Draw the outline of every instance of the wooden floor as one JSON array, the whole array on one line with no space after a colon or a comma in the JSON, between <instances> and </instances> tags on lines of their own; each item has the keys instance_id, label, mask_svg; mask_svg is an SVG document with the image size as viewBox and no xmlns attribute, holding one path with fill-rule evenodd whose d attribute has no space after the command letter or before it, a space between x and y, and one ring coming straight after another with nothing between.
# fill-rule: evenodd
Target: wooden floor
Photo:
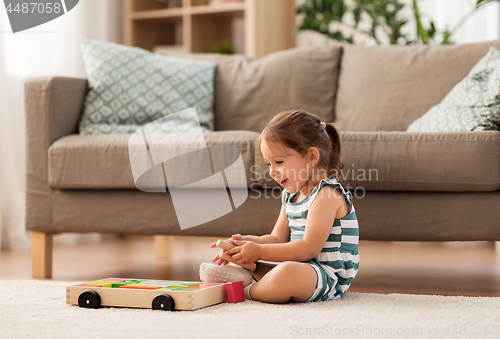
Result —
<instances>
[{"instance_id":1,"label":"wooden floor","mask_svg":"<svg viewBox=\"0 0 500 339\"><path fill-rule=\"evenodd\" d=\"M349 291L354 292L429 294L476 296L500 296L500 251L495 250L495 242L457 243L421 243L361 241L359 246L360 256L360 269ZM73 281L89 281L110 277L145 278L199 281L198 269L201 262L210 261L217 251L208 247L217 238L201 237L174 237L172 260L157 261L155 258L153 237L140 236L74 245L54 245L54 280ZM22 279L31 278L30 252L2 251L0 255L0 279Z\"/></svg>"}]
</instances>

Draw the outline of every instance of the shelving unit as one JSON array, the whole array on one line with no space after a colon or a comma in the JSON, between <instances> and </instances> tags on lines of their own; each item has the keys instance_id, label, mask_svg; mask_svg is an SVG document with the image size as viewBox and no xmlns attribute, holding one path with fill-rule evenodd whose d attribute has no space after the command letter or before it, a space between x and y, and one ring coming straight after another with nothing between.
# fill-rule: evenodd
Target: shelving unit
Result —
<instances>
[{"instance_id":1,"label":"shelving unit","mask_svg":"<svg viewBox=\"0 0 500 339\"><path fill-rule=\"evenodd\" d=\"M276 51L295 47L295 37L291 34L295 24L295 0L244 0L246 1L211 5L209 0L183 0L180 7L168 7L172 1L146 0L125 0L123 17L124 23L124 43L131 46L135 46L150 50L159 45L175 45L183 44L186 52L191 53L207 53L211 52L213 45L225 40L232 41L232 23L235 18L243 18L244 24L244 43L245 55L252 57L261 57ZM182 40L176 39L179 35L178 29L182 30Z\"/></svg>"}]
</instances>

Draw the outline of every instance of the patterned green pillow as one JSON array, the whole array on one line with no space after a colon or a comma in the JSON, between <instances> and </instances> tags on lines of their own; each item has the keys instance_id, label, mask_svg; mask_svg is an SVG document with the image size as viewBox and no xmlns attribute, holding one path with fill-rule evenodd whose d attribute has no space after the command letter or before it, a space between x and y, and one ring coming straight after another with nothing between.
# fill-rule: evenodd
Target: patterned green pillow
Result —
<instances>
[{"instance_id":1,"label":"patterned green pillow","mask_svg":"<svg viewBox=\"0 0 500 339\"><path fill-rule=\"evenodd\" d=\"M160 56L142 49L102 41L82 40L81 48L90 88L84 104L84 110L79 126L80 134L132 133L142 126L163 117L195 106L203 133L213 130L213 100L215 63L211 62ZM168 125L154 124L162 132L182 132L199 131L198 121L177 119L177 123Z\"/></svg>"},{"instance_id":2,"label":"patterned green pillow","mask_svg":"<svg viewBox=\"0 0 500 339\"><path fill-rule=\"evenodd\" d=\"M500 105L500 51L491 46L489 51L472 69L467 76L452 89L442 101L441 103L433 107L425 114L414 122L407 128L407 132L447 132L496 129L500 126L500 117L498 113Z\"/></svg>"}]
</instances>

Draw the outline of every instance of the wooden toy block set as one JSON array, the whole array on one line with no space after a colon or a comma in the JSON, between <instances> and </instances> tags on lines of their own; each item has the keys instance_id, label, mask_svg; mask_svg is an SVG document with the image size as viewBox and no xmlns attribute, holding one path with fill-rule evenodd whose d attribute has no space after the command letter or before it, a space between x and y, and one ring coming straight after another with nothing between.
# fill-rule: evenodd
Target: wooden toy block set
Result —
<instances>
[{"instance_id":1,"label":"wooden toy block set","mask_svg":"<svg viewBox=\"0 0 500 339\"><path fill-rule=\"evenodd\" d=\"M194 310L226 301L233 303L245 300L242 281L226 283L209 283L156 280L134 279L109 278L101 280L67 287L66 303L86 308L97 308L104 306L142 308L151 308L157 310ZM217 246L224 249L228 249L235 246L223 241L218 241ZM255 270L255 264L251 264L250 268ZM227 256L228 261L232 261L231 257Z\"/></svg>"},{"instance_id":2,"label":"wooden toy block set","mask_svg":"<svg viewBox=\"0 0 500 339\"><path fill-rule=\"evenodd\" d=\"M193 310L223 302L227 300L226 284L222 283L213 283L191 282L152 280L129 279L110 278L101 280L67 287L66 303L76 305L87 308L98 308L102 306L127 307L140 308L149 308L161 310Z\"/></svg>"}]
</instances>

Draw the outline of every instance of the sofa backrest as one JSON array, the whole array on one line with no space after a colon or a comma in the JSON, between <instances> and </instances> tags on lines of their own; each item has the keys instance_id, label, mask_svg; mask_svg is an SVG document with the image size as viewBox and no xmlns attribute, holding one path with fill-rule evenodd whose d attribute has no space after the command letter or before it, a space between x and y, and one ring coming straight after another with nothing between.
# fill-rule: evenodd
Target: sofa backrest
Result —
<instances>
[{"instance_id":1,"label":"sofa backrest","mask_svg":"<svg viewBox=\"0 0 500 339\"><path fill-rule=\"evenodd\" d=\"M284 110L299 109L306 110L319 116L323 121L330 122L334 121L335 96L341 55L341 46L319 46L317 47L296 48L274 53L259 59L253 59L240 55L190 54L176 55L182 57L215 61L217 65L215 77L214 111L215 115L215 131L232 130L245 130L261 132L274 115ZM170 55L157 50L159 54Z\"/></svg>"},{"instance_id":2,"label":"sofa backrest","mask_svg":"<svg viewBox=\"0 0 500 339\"><path fill-rule=\"evenodd\" d=\"M415 120L424 114L433 106L439 103L453 87L465 77L474 65L478 61L487 53L490 46L500 47L500 39L488 42L445 46L376 46L372 47L344 45L335 109L336 121L341 130L352 131L404 131Z\"/></svg>"}]
</instances>

